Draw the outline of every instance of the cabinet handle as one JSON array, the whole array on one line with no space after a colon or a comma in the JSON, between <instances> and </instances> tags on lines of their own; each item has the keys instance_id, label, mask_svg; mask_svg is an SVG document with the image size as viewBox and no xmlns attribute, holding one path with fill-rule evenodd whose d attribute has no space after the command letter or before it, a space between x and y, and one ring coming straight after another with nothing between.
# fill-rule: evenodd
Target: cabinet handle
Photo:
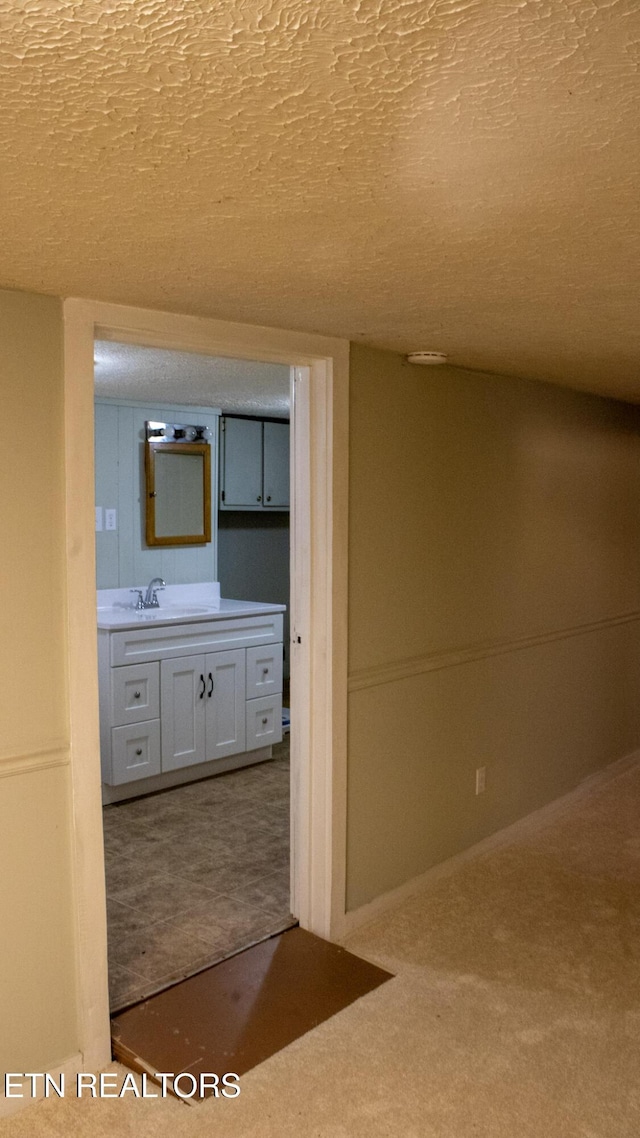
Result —
<instances>
[{"instance_id":1,"label":"cabinet handle","mask_svg":"<svg viewBox=\"0 0 640 1138\"><path fill-rule=\"evenodd\" d=\"M202 689L199 693L199 699L203 699L205 693L206 687L205 678L203 674L200 675L200 681L202 685Z\"/></svg>"},{"instance_id":2,"label":"cabinet handle","mask_svg":"<svg viewBox=\"0 0 640 1138\"><path fill-rule=\"evenodd\" d=\"M142 753L142 748L137 748L135 753L136 753L137 756L140 756Z\"/></svg>"},{"instance_id":3,"label":"cabinet handle","mask_svg":"<svg viewBox=\"0 0 640 1138\"><path fill-rule=\"evenodd\" d=\"M134 691L134 697L135 699L139 699L141 697L141 693L140 691L136 691L135 693Z\"/></svg>"},{"instance_id":4,"label":"cabinet handle","mask_svg":"<svg viewBox=\"0 0 640 1138\"><path fill-rule=\"evenodd\" d=\"M208 698L211 698L214 688L214 683L211 671L208 676L210 686L208 692Z\"/></svg>"}]
</instances>

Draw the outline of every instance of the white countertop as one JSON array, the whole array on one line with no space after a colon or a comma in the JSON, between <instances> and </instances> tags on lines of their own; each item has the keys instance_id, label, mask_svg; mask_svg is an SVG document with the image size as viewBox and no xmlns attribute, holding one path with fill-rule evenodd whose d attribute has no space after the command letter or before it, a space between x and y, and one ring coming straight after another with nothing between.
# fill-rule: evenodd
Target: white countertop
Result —
<instances>
[{"instance_id":1,"label":"white countertop","mask_svg":"<svg viewBox=\"0 0 640 1138\"><path fill-rule=\"evenodd\" d=\"M205 585L170 586L158 591L159 607L139 610L134 607L135 600L129 589L107 590L98 590L97 619L98 629L109 630L134 628L146 624L162 625L227 619L237 617L285 612L287 605L220 598L218 583L209 583Z\"/></svg>"}]
</instances>

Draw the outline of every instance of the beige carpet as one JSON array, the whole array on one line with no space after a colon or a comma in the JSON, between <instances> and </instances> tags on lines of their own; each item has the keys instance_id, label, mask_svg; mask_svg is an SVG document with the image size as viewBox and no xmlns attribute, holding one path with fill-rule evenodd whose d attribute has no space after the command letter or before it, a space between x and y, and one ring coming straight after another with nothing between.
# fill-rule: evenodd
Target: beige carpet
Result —
<instances>
[{"instance_id":1,"label":"beige carpet","mask_svg":"<svg viewBox=\"0 0 640 1138\"><path fill-rule=\"evenodd\" d=\"M391 915L349 937L346 946L397 974L394 978L241 1078L241 1097L189 1107L173 1101L108 1100L43 1102L0 1124L0 1134L15 1137L106 1135L239 1138L296 1135L348 1138L376 1135L437 1138L636 1138L640 1133L640 765L567 798L561 805L511 829L508 842L478 855L433 880Z\"/></svg>"}]
</instances>

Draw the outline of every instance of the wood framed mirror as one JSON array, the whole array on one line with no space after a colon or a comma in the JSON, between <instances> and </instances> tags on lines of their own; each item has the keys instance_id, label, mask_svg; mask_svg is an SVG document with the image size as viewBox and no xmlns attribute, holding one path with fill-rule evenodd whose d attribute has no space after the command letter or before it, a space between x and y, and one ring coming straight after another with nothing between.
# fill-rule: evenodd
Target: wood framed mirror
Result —
<instances>
[{"instance_id":1,"label":"wood framed mirror","mask_svg":"<svg viewBox=\"0 0 640 1138\"><path fill-rule=\"evenodd\" d=\"M146 541L148 546L169 546L205 544L211 542L211 466L210 447L207 442L172 442L147 440L145 446L146 502Z\"/></svg>"}]
</instances>

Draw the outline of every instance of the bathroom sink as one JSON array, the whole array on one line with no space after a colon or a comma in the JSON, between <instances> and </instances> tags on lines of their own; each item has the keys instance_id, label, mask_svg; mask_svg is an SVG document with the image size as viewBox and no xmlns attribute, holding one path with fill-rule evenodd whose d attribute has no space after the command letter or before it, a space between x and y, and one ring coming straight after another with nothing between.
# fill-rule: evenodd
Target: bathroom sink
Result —
<instances>
[{"instance_id":1,"label":"bathroom sink","mask_svg":"<svg viewBox=\"0 0 640 1138\"><path fill-rule=\"evenodd\" d=\"M146 616L150 612L158 619L167 617L176 618L184 616L203 614L214 611L211 607L194 605L168 605L152 610L147 610Z\"/></svg>"},{"instance_id":2,"label":"bathroom sink","mask_svg":"<svg viewBox=\"0 0 640 1138\"><path fill-rule=\"evenodd\" d=\"M130 615L136 620L155 622L163 622L169 620L182 620L189 617L205 615L216 610L207 606L189 605L173 605L169 604L160 607L140 610L133 609Z\"/></svg>"},{"instance_id":3,"label":"bathroom sink","mask_svg":"<svg viewBox=\"0 0 640 1138\"><path fill-rule=\"evenodd\" d=\"M98 622L104 627L130 626L140 623L164 623L205 617L209 615L213 616L218 613L218 606L168 604L157 608L143 609L135 609L132 605L115 604L111 606L98 606Z\"/></svg>"},{"instance_id":4,"label":"bathroom sink","mask_svg":"<svg viewBox=\"0 0 640 1138\"><path fill-rule=\"evenodd\" d=\"M104 631L113 631L184 622L185 624L284 612L284 606L272 604L220 598L218 582L192 584L163 587L158 608L136 609L137 594L144 593L144 586L133 589L127 587L97 591L97 618L98 628Z\"/></svg>"}]
</instances>

